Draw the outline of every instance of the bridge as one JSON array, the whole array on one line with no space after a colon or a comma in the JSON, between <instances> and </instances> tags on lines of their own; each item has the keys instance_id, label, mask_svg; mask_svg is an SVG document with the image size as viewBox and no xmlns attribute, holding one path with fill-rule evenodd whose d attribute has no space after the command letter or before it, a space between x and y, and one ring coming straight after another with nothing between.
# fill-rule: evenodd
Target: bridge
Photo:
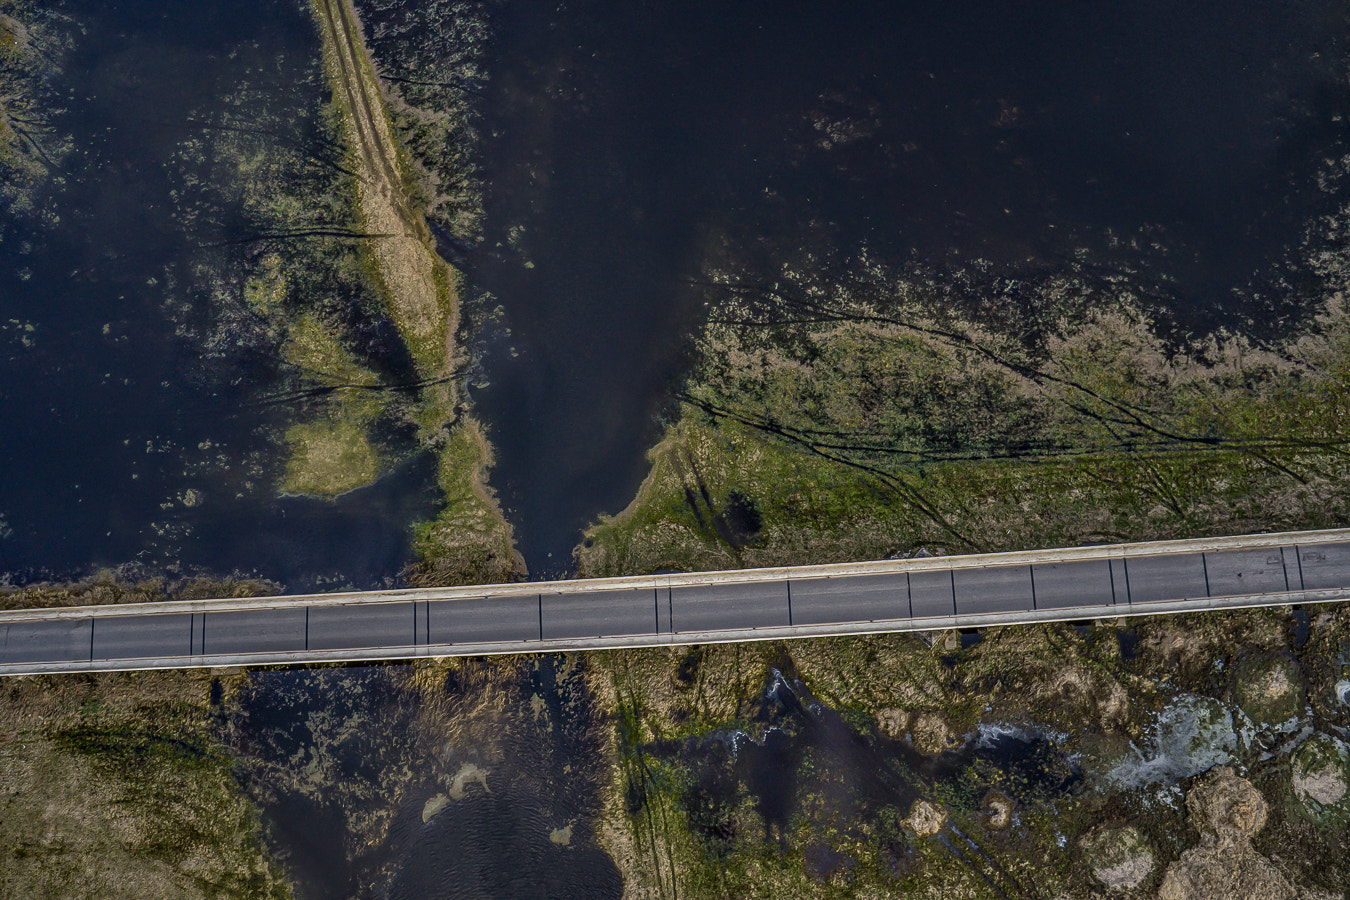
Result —
<instances>
[{"instance_id":1,"label":"bridge","mask_svg":"<svg viewBox=\"0 0 1350 900\"><path fill-rule=\"evenodd\" d=\"M1350 599L1350 529L841 564L483 586L0 611L0 675L410 659L421 657L545 652L798 638L1098 619L1265 606L1314 604Z\"/></svg>"}]
</instances>

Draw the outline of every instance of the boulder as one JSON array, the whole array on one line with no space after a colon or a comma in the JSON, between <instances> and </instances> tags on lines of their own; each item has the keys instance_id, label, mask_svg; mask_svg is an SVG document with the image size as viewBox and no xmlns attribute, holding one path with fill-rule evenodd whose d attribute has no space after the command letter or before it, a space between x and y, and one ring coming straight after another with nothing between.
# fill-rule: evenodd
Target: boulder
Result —
<instances>
[{"instance_id":1,"label":"boulder","mask_svg":"<svg viewBox=\"0 0 1350 900\"><path fill-rule=\"evenodd\" d=\"M1297 892L1278 870L1252 847L1251 838L1265 825L1268 804L1251 783L1235 775L1231 769L1220 766L1211 771L1193 786L1187 795L1186 802L1191 821L1202 834L1199 845L1183 853L1180 859L1169 866L1158 892L1158 900L1296 900Z\"/></svg>"},{"instance_id":2,"label":"boulder","mask_svg":"<svg viewBox=\"0 0 1350 900\"><path fill-rule=\"evenodd\" d=\"M908 720L908 714L903 710L894 707L880 709L876 715L876 725L878 733L887 738L894 740L899 740L904 738L907 732Z\"/></svg>"},{"instance_id":3,"label":"boulder","mask_svg":"<svg viewBox=\"0 0 1350 900\"><path fill-rule=\"evenodd\" d=\"M951 728L946 719L940 712L933 710L924 710L912 715L909 722L909 733L914 747L922 753L936 755L945 750L958 748L961 744L960 735Z\"/></svg>"},{"instance_id":4,"label":"boulder","mask_svg":"<svg viewBox=\"0 0 1350 900\"><path fill-rule=\"evenodd\" d=\"M991 790L982 801L981 810L985 827L994 831L1006 830L1012 823L1015 806L1013 801L1005 794L996 790Z\"/></svg>"},{"instance_id":5,"label":"boulder","mask_svg":"<svg viewBox=\"0 0 1350 900\"><path fill-rule=\"evenodd\" d=\"M1329 735L1318 734L1303 743L1293 755L1291 778L1293 792L1303 813L1313 822L1320 825L1345 824L1350 818L1350 754L1345 743Z\"/></svg>"},{"instance_id":6,"label":"boulder","mask_svg":"<svg viewBox=\"0 0 1350 900\"><path fill-rule=\"evenodd\" d=\"M1221 766L1214 769L1192 787L1185 800L1192 824L1203 834L1228 835L1249 839L1263 828L1266 822L1268 809L1266 801L1257 789L1248 781L1235 775L1230 768Z\"/></svg>"},{"instance_id":7,"label":"boulder","mask_svg":"<svg viewBox=\"0 0 1350 900\"><path fill-rule=\"evenodd\" d=\"M1260 730L1269 730L1292 725L1304 713L1305 701L1299 666L1294 659L1280 653L1262 653L1244 657L1233 669L1232 696L1235 703Z\"/></svg>"},{"instance_id":8,"label":"boulder","mask_svg":"<svg viewBox=\"0 0 1350 900\"><path fill-rule=\"evenodd\" d=\"M947 811L942 807L926 800L916 800L912 805L909 816L904 820L904 825L919 836L930 836L936 834L946 825L949 818Z\"/></svg>"},{"instance_id":9,"label":"boulder","mask_svg":"<svg viewBox=\"0 0 1350 900\"><path fill-rule=\"evenodd\" d=\"M1156 858L1145 837L1134 826L1114 826L1096 829L1084 838L1080 845L1086 862L1094 878L1107 888L1118 891L1132 891L1144 884L1154 870Z\"/></svg>"}]
</instances>

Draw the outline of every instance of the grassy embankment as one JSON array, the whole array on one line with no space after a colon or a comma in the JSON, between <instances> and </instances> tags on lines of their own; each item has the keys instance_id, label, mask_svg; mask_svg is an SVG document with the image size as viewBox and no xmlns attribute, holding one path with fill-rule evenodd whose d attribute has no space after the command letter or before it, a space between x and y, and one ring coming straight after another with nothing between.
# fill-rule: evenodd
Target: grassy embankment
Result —
<instances>
[{"instance_id":1,"label":"grassy embankment","mask_svg":"<svg viewBox=\"0 0 1350 900\"><path fill-rule=\"evenodd\" d=\"M24 54L20 42L20 36L25 34L25 30L19 21L0 11L0 72L3 79L0 83L9 94L20 80L24 67ZM9 101L8 97L0 123L0 164L7 172L15 167L14 148L19 139L10 122Z\"/></svg>"},{"instance_id":2,"label":"grassy embankment","mask_svg":"<svg viewBox=\"0 0 1350 900\"><path fill-rule=\"evenodd\" d=\"M1272 348L1259 348L1241 336L1222 334L1182 349L1168 348L1144 315L1123 311L1094 313L1082 324L1063 325L1036 346L962 322L943 322L913 314L850 310L847 318L785 330L713 327L705 341L704 363L686 390L682 417L650 455L652 470L628 510L592 528L577 556L582 574L708 569L881 558L925 548L951 552L988 551L1343 525L1349 518L1350 326L1345 301L1337 294L1303 332Z\"/></svg>"},{"instance_id":3,"label":"grassy embankment","mask_svg":"<svg viewBox=\"0 0 1350 900\"><path fill-rule=\"evenodd\" d=\"M522 570L508 527L484 481L491 452L476 423L461 411L453 371L462 362L455 344L459 321L458 274L436 255L425 220L413 197L420 195L413 166L391 128L383 92L364 44L355 12L346 0L315 0L314 9L323 36L325 59L351 167L357 174L354 184L360 231L366 235L361 251L364 269L407 348L418 383L417 400L409 414L423 439L437 448L440 485L446 496L441 515L418 530L418 563L410 577L420 583L505 581ZM288 356L302 368L319 373L340 391L326 419L293 427L287 437L292 451L286 482L289 490L332 495L371 481L380 468L379 454L370 441L371 429L387 402L372 390L372 380L314 320L302 320L287 345Z\"/></svg>"},{"instance_id":4,"label":"grassy embankment","mask_svg":"<svg viewBox=\"0 0 1350 900\"><path fill-rule=\"evenodd\" d=\"M67 584L43 584L24 587L0 587L0 609L7 610L91 606L118 604L197 600L224 597L248 597L267 596L278 592L278 586L264 581L250 580L217 581L202 579L191 579L175 583L167 583L161 580L126 581L110 577L96 577L84 581Z\"/></svg>"}]
</instances>

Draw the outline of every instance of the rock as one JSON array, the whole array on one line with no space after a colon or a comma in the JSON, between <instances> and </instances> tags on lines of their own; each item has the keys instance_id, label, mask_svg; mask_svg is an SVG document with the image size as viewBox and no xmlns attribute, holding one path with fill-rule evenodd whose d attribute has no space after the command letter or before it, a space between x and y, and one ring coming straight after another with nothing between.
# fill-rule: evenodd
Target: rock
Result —
<instances>
[{"instance_id":1,"label":"rock","mask_svg":"<svg viewBox=\"0 0 1350 900\"><path fill-rule=\"evenodd\" d=\"M1070 708L1078 710L1104 730L1115 730L1125 724L1129 717L1130 709L1129 695L1123 686L1115 681L1076 665L1071 665L1060 669L1047 682L1044 687L1047 697Z\"/></svg>"},{"instance_id":2,"label":"rock","mask_svg":"<svg viewBox=\"0 0 1350 900\"><path fill-rule=\"evenodd\" d=\"M1145 837L1133 826L1099 828L1089 834L1080 844L1087 864L1097 881L1111 889L1121 891L1135 890L1143 884L1153 872L1156 858Z\"/></svg>"},{"instance_id":3,"label":"rock","mask_svg":"<svg viewBox=\"0 0 1350 900\"><path fill-rule=\"evenodd\" d=\"M982 812L984 816L984 824L988 829L998 831L1007 829L1012 823L1014 803L1008 796L999 791L989 791L982 802Z\"/></svg>"},{"instance_id":4,"label":"rock","mask_svg":"<svg viewBox=\"0 0 1350 900\"><path fill-rule=\"evenodd\" d=\"M916 800L912 805L909 816L902 823L918 836L930 836L938 833L946 824L949 817L947 811L943 808L926 800Z\"/></svg>"},{"instance_id":5,"label":"rock","mask_svg":"<svg viewBox=\"0 0 1350 900\"><path fill-rule=\"evenodd\" d=\"M1231 769L1221 766L1213 770L1189 791L1186 802L1192 823L1202 834L1226 835L1231 833L1248 839L1259 832L1266 822L1268 807L1260 792L1248 781L1235 775Z\"/></svg>"},{"instance_id":6,"label":"rock","mask_svg":"<svg viewBox=\"0 0 1350 900\"><path fill-rule=\"evenodd\" d=\"M1244 657L1233 669L1232 697L1235 703L1259 729L1268 730L1290 725L1303 714L1305 702L1298 663L1288 656L1275 653L1265 653Z\"/></svg>"},{"instance_id":7,"label":"rock","mask_svg":"<svg viewBox=\"0 0 1350 900\"><path fill-rule=\"evenodd\" d=\"M1216 841L1185 852L1179 861L1169 867L1158 893L1158 900L1296 900L1298 894L1284 877L1246 841Z\"/></svg>"},{"instance_id":8,"label":"rock","mask_svg":"<svg viewBox=\"0 0 1350 900\"><path fill-rule=\"evenodd\" d=\"M1344 742L1328 735L1318 734L1303 743L1293 755L1291 780L1294 794L1305 815L1320 826L1350 821L1350 755Z\"/></svg>"},{"instance_id":9,"label":"rock","mask_svg":"<svg viewBox=\"0 0 1350 900\"><path fill-rule=\"evenodd\" d=\"M909 724L909 732L914 747L922 753L934 755L948 749L955 749L959 743L958 737L940 713L930 710L919 712L913 715Z\"/></svg>"},{"instance_id":10,"label":"rock","mask_svg":"<svg viewBox=\"0 0 1350 900\"><path fill-rule=\"evenodd\" d=\"M907 732L908 714L903 710L896 708L883 708L876 714L876 723L878 732L885 737L894 740L902 740Z\"/></svg>"},{"instance_id":11,"label":"rock","mask_svg":"<svg viewBox=\"0 0 1350 900\"><path fill-rule=\"evenodd\" d=\"M1217 767L1189 790L1186 801L1191 821L1201 833L1200 845L1185 852L1168 868L1158 892L1158 900L1295 900L1297 893L1293 887L1270 862L1254 850L1250 839L1265 825L1267 814L1266 801L1251 783L1237 776L1228 767Z\"/></svg>"},{"instance_id":12,"label":"rock","mask_svg":"<svg viewBox=\"0 0 1350 900\"><path fill-rule=\"evenodd\" d=\"M884 737L896 740L908 738L916 749L926 754L936 755L944 750L953 749L959 745L959 737L950 727L941 713L933 710L924 710L912 714L902 709L892 707L880 710L876 716L877 731Z\"/></svg>"}]
</instances>

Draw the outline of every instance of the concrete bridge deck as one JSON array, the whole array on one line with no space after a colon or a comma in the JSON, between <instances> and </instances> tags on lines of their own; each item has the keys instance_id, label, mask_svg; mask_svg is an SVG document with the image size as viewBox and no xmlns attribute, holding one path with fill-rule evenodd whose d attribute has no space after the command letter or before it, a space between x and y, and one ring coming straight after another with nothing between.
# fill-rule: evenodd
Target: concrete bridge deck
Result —
<instances>
[{"instance_id":1,"label":"concrete bridge deck","mask_svg":"<svg viewBox=\"0 0 1350 900\"><path fill-rule=\"evenodd\" d=\"M1276 605L1310 604L1350 599L1350 529L831 565L432 589L12 611L0 613L0 675L239 665L285 664L673 645L988 626Z\"/></svg>"}]
</instances>

